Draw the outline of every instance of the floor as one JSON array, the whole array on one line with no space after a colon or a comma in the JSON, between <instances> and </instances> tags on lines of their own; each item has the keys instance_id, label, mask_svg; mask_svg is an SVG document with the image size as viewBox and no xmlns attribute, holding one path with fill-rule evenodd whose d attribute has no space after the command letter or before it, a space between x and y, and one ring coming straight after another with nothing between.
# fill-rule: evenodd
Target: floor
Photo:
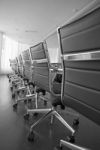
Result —
<instances>
[{"instance_id":1,"label":"floor","mask_svg":"<svg viewBox=\"0 0 100 150\"><path fill-rule=\"evenodd\" d=\"M32 141L32 143L27 140L27 136L29 132L30 125L37 120L43 115L39 114L37 118L33 117L32 117L29 122L25 121L23 118L24 112L25 114L24 104L20 103L18 107L18 111L13 111L12 105L13 101L11 97L11 92L9 86L8 78L5 76L0 76L0 150L34 150L54 150L55 145L56 146L60 144L59 143L60 139L66 139L67 135L70 135L70 133L56 118L54 121L53 125L50 125L50 118L47 119L35 128L35 138L33 143ZM91 121L84 117L80 115L80 123L78 131L76 135L76 144L89 148L93 150L100 150L100 126L97 125ZM62 116L67 120L68 120L69 124L72 124L73 117L72 117L66 113L66 109L62 113L61 111ZM68 150L68 149L64 147L63 150Z\"/></svg>"}]
</instances>

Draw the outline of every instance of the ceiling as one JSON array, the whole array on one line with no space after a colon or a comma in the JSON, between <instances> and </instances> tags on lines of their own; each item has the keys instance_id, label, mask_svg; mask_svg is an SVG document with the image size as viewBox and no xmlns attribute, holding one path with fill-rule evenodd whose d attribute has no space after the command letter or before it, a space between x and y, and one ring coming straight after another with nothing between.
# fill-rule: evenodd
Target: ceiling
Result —
<instances>
[{"instance_id":1,"label":"ceiling","mask_svg":"<svg viewBox=\"0 0 100 150\"><path fill-rule=\"evenodd\" d=\"M59 26L63 24L62 23L66 22L67 20L93 0L0 0L0 31L4 33L8 36L17 41L21 43L24 43L29 45L33 45L41 41L49 34Z\"/></svg>"}]
</instances>

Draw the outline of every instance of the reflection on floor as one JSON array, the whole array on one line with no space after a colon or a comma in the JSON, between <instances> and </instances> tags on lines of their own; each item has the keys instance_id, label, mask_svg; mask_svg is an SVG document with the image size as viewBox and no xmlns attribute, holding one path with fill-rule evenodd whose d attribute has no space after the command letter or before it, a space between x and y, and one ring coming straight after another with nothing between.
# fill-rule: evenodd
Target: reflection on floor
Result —
<instances>
[{"instance_id":1,"label":"reflection on floor","mask_svg":"<svg viewBox=\"0 0 100 150\"><path fill-rule=\"evenodd\" d=\"M6 76L1 76L0 79L0 150L26 150L53 150L55 146L59 144L60 139L65 139L66 141L66 136L71 134L70 133L67 129L66 131L65 127L56 119L55 118L53 125L50 125L50 118L49 118L35 128L36 137L33 143L31 143L27 141L27 137L30 125L42 116L40 113L37 118L33 117L31 118L30 122L25 122L23 118L24 112L25 114L24 104L20 103L18 107L18 111L16 112L13 111L12 106L13 101L11 97L11 92L9 88L9 84L8 80ZM77 135L76 136L76 144L83 145L81 146L87 147L93 150L100 150L100 126L97 125L86 118L82 116L80 116L80 123ZM72 124L73 117L69 116L71 115L66 114L66 111L63 111L63 113L61 113L66 120L68 120L69 124ZM63 150L65 149L67 150L67 148L63 148Z\"/></svg>"}]
</instances>

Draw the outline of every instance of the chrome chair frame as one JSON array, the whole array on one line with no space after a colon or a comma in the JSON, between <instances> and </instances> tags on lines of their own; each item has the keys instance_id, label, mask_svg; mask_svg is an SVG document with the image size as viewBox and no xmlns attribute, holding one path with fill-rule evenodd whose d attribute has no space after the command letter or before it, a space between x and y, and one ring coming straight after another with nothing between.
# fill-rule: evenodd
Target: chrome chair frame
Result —
<instances>
[{"instance_id":1,"label":"chrome chair frame","mask_svg":"<svg viewBox=\"0 0 100 150\"><path fill-rule=\"evenodd\" d=\"M30 110L30 109L27 110L29 114L30 113L44 113L46 114L42 116L44 117L42 117L35 123L31 125L29 134L28 139L29 141L33 141L34 139L34 134L33 129L43 121L47 118L51 116L51 121L50 121L52 125L53 121L53 117L55 116L67 129L71 132L71 137L73 137L75 133L75 129L74 131L73 127L70 126L61 116L54 108L55 107L50 107L52 108L44 109L34 109ZM43 60L43 63L44 61L47 62L49 70L49 76L51 72L50 67L50 65L48 57L48 53L46 43L45 41L44 44L45 48L44 49L46 54L46 58L47 59ZM50 76L49 79L49 85L50 91L49 92L53 94L54 94L52 90L50 80ZM36 60L36 63L42 63L42 61L42 60ZM54 95L56 96L60 96L59 93L58 95Z\"/></svg>"},{"instance_id":2,"label":"chrome chair frame","mask_svg":"<svg viewBox=\"0 0 100 150\"><path fill-rule=\"evenodd\" d=\"M63 67L63 83L64 81L64 70L65 72L64 63L63 64L64 60L77 62L79 61L83 62L81 61L95 61L100 60L99 53L100 55L100 51L84 52L75 53L63 55L62 49L61 38L60 31L59 31L61 27L60 26L57 30L58 34L60 48L62 61ZM92 2L84 8L74 17L68 21L68 25L76 20L86 15L90 12L91 12L97 8L100 8L100 3L96 1L94 1ZM62 149L63 145L64 146L73 150L89 150L88 148L82 147L75 144L73 144L67 141L61 139L60 142L60 146L58 148L59 150ZM63 97L64 85L63 87L62 85L62 99Z\"/></svg>"},{"instance_id":3,"label":"chrome chair frame","mask_svg":"<svg viewBox=\"0 0 100 150\"><path fill-rule=\"evenodd\" d=\"M89 149L84 147L74 144L71 143L63 140L60 140L60 149L63 145L64 146L73 150L91 150Z\"/></svg>"}]
</instances>

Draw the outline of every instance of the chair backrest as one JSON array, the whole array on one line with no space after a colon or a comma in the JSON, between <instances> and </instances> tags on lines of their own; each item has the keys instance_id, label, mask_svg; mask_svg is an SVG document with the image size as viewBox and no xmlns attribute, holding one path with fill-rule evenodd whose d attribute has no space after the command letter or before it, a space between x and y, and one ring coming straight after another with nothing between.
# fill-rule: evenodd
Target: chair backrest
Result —
<instances>
[{"instance_id":1,"label":"chair backrest","mask_svg":"<svg viewBox=\"0 0 100 150\"><path fill-rule=\"evenodd\" d=\"M30 52L28 48L27 50L23 51L22 54L23 62L24 72L25 78L28 78L31 82L32 80L32 75L31 62Z\"/></svg>"},{"instance_id":2,"label":"chair backrest","mask_svg":"<svg viewBox=\"0 0 100 150\"><path fill-rule=\"evenodd\" d=\"M17 57L18 61L18 69L19 75L23 76L24 78L24 71L23 64L23 60L21 54Z\"/></svg>"},{"instance_id":3,"label":"chair backrest","mask_svg":"<svg viewBox=\"0 0 100 150\"><path fill-rule=\"evenodd\" d=\"M33 69L33 83L34 81L36 85L41 88L47 91L51 90L49 88L49 73L48 60L46 56L46 53L45 44L41 42L41 43L38 44L30 48L31 57L32 61Z\"/></svg>"},{"instance_id":4,"label":"chair backrest","mask_svg":"<svg viewBox=\"0 0 100 150\"><path fill-rule=\"evenodd\" d=\"M10 62L10 66L14 72L15 73L19 72L18 71L18 65L17 58L13 59L9 59Z\"/></svg>"},{"instance_id":5,"label":"chair backrest","mask_svg":"<svg viewBox=\"0 0 100 150\"><path fill-rule=\"evenodd\" d=\"M50 89L51 87L51 92L55 92L53 93L61 95L61 91L62 77L62 66L61 59L60 54L61 56L59 49L59 44L58 35L56 31L55 31L51 34L45 39L47 47L48 53L49 63L49 67L51 80L50 84L51 82L50 86L51 84Z\"/></svg>"},{"instance_id":6,"label":"chair backrest","mask_svg":"<svg viewBox=\"0 0 100 150\"><path fill-rule=\"evenodd\" d=\"M60 45L62 53L62 57L64 70L63 80L62 101L64 104L75 109L77 111L86 116L98 124L100 124L100 5L96 5L95 9L89 9L86 14L73 20L67 24L58 29L59 37L60 41Z\"/></svg>"}]
</instances>

